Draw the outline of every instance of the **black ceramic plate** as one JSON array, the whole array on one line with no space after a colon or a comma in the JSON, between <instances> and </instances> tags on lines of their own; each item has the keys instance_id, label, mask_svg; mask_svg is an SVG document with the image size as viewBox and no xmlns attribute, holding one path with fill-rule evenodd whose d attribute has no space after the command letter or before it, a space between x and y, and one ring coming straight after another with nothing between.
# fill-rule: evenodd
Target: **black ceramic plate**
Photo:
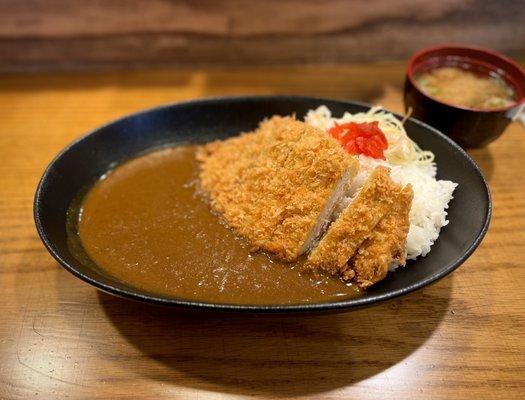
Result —
<instances>
[{"instance_id":1,"label":"black ceramic plate","mask_svg":"<svg viewBox=\"0 0 525 400\"><path fill-rule=\"evenodd\" d=\"M47 168L36 191L34 207L35 222L42 241L52 255L65 269L101 290L125 297L159 304L200 308L246 311L314 311L358 307L397 297L423 287L445 276L464 262L480 243L487 230L491 213L490 194L484 178L474 161L457 145L438 131L418 121L409 119L405 125L410 137L423 148L433 151L436 156L439 178L452 180L459 184L449 208L449 225L443 228L440 236L428 256L399 269L360 297L334 302L294 305L276 305L266 306L213 304L160 296L137 289L103 274L76 259L68 248L66 230L66 212L71 202L79 192L113 166L148 149L170 144L199 143L225 138L254 128L263 118L276 114L286 115L294 113L301 118L307 111L325 103L337 117L347 110L353 113L369 110L369 106L360 103L294 96L266 96L208 99L163 106L128 116L99 128L76 141L61 152Z\"/></svg>"}]
</instances>

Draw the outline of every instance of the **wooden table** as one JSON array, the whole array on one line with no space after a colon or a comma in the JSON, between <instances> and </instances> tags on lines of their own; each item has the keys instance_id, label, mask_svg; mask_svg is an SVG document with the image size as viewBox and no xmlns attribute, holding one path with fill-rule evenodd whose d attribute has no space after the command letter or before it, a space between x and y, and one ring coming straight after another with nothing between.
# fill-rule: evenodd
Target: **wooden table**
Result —
<instances>
[{"instance_id":1,"label":"wooden table","mask_svg":"<svg viewBox=\"0 0 525 400\"><path fill-rule=\"evenodd\" d=\"M144 305L99 293L58 266L41 244L33 225L32 202L35 187L46 165L60 149L83 133L111 119L153 105L204 96L250 93L296 93L371 101L381 95L383 104L395 110L401 109L400 92L404 67L401 63L334 67L292 67L255 70L197 70L19 76L0 76L0 303L0 399L102 399L229 398L256 396L268 398L397 399L523 398L525 387L525 257L525 128L515 122L501 139L487 148L471 152L489 179L494 201L494 213L490 229L481 247L459 270L432 286L393 301L358 311L328 315L262 316L191 313Z\"/></svg>"}]
</instances>

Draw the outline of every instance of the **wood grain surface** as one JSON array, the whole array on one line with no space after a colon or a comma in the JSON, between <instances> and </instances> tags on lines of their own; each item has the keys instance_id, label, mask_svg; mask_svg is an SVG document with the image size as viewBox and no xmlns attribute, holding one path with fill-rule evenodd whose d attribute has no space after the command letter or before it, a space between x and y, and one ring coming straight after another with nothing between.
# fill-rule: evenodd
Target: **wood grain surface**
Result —
<instances>
[{"instance_id":1,"label":"wood grain surface","mask_svg":"<svg viewBox=\"0 0 525 400\"><path fill-rule=\"evenodd\" d=\"M306 63L337 63L405 58L417 49L442 42L461 42L486 46L514 55L525 51L525 9L523 0L442 0L438 1L418 0L301 0L170 0L107 0L103 1L83 0L0 0L2 19L0 26L0 71L89 69L100 68L125 68L142 65L246 65Z\"/></svg>"},{"instance_id":2,"label":"wood grain surface","mask_svg":"<svg viewBox=\"0 0 525 400\"><path fill-rule=\"evenodd\" d=\"M326 315L263 316L183 312L145 305L102 294L62 269L45 250L36 233L32 217L32 201L36 184L44 169L58 151L81 134L109 120L145 107L202 96L250 93L297 93L372 101L380 96L383 104L394 110L401 110L400 93L404 64L366 64L333 67L185 70L67 75L0 76L0 286L0 399L220 399L233 398L392 399L522 399L525 388L525 263L523 255L525 238L525 183L523 164L525 156L525 128L514 122L501 139L484 149L471 152L489 179L494 201L494 213L491 227L481 246L462 267L434 285L398 299L374 307L351 312Z\"/></svg>"}]
</instances>

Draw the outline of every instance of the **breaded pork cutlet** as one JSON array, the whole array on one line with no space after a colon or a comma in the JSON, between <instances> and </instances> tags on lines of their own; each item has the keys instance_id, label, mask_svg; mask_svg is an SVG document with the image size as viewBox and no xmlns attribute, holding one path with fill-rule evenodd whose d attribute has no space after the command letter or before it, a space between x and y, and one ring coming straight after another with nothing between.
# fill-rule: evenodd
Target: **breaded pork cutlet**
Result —
<instances>
[{"instance_id":1,"label":"breaded pork cutlet","mask_svg":"<svg viewBox=\"0 0 525 400\"><path fill-rule=\"evenodd\" d=\"M376 225L369 238L365 240L358 250L356 255L350 263L352 269L346 274L348 278L352 276L351 270L355 275L354 279L360 288L366 288L378 282L386 277L388 270L388 266L395 260L404 266L406 262L406 240L410 224L409 221L409 214L413 197L413 191L411 185L406 185L394 200L394 203L389 213Z\"/></svg>"},{"instance_id":2,"label":"breaded pork cutlet","mask_svg":"<svg viewBox=\"0 0 525 400\"><path fill-rule=\"evenodd\" d=\"M356 197L343 211L337 220L331 224L328 230L317 246L309 255L306 265L307 269L325 271L332 275L344 275L348 267L348 261L354 256L358 249L379 222L391 209L395 199L401 188L390 179L389 169L384 167L376 167Z\"/></svg>"},{"instance_id":3,"label":"breaded pork cutlet","mask_svg":"<svg viewBox=\"0 0 525 400\"><path fill-rule=\"evenodd\" d=\"M292 144L299 140L299 131L285 128L293 122L292 118L275 117L261 123L256 131L244 134L226 140L212 142L198 148L196 157L200 164L200 170L199 177L201 186L209 196L212 208L221 215L226 222L240 234L250 239L255 246L260 246L262 241L270 235L278 221L278 215L268 213L266 207L271 209L279 206L274 195L268 197L263 205L262 188L269 187L274 175L287 158Z\"/></svg>"},{"instance_id":4,"label":"breaded pork cutlet","mask_svg":"<svg viewBox=\"0 0 525 400\"><path fill-rule=\"evenodd\" d=\"M220 142L214 142L204 146L198 151L197 158L201 165L200 178L203 189L208 193L213 208L220 213L226 222L256 247L275 253L280 258L292 261L308 249L330 217L334 206L345 193L349 182L356 174L359 166L357 160L347 154L336 141L323 131L289 117L274 117L264 123L254 132Z\"/></svg>"}]
</instances>

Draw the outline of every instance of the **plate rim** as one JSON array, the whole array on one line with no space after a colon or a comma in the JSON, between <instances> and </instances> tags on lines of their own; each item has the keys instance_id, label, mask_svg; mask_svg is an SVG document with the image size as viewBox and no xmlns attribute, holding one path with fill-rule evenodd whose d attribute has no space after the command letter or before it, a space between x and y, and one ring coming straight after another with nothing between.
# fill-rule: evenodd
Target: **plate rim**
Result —
<instances>
[{"instance_id":1,"label":"plate rim","mask_svg":"<svg viewBox=\"0 0 525 400\"><path fill-rule=\"evenodd\" d=\"M448 143L453 149L464 157L475 171L483 185L486 208L483 224L481 230L467 249L459 258L443 267L439 271L424 279L411 285L387 293L363 297L354 297L339 301L297 304L266 305L213 303L202 301L180 299L159 295L142 293L117 287L99 281L81 272L61 256L60 252L54 245L43 226L41 205L44 190L52 170L57 162L75 146L107 127L144 114L174 107L211 104L219 102L232 101L240 102L245 101L277 100L281 101L288 100L322 102L334 102L349 105L354 105L371 108L371 104L359 101L322 97L295 95L243 95L239 96L215 96L163 104L136 111L110 121L97 127L78 137L63 148L50 162L45 169L36 189L33 204L33 216L38 234L46 249L62 267L85 282L104 292L121 297L157 305L214 311L245 312L278 313L298 312L303 313L346 309L350 310L373 305L411 293L438 281L455 270L467 260L481 243L487 232L490 224L493 205L489 186L483 172L469 154L450 138L438 130L423 122L410 117L408 120L430 131ZM391 112L399 119L404 118L400 114Z\"/></svg>"}]
</instances>

